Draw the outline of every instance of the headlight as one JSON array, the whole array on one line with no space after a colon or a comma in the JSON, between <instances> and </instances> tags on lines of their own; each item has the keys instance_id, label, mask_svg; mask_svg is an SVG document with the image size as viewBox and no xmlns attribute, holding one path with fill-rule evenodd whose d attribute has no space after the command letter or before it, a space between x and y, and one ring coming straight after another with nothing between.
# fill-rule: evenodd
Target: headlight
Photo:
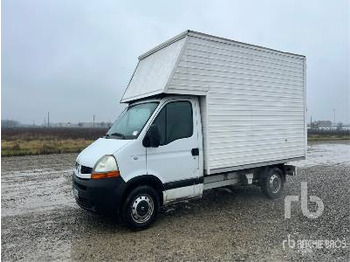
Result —
<instances>
[{"instance_id":1,"label":"headlight","mask_svg":"<svg viewBox=\"0 0 350 262\"><path fill-rule=\"evenodd\" d=\"M92 179L96 179L114 177L118 177L120 174L118 166L114 156L110 155L106 155L104 156L98 160L93 169L91 176Z\"/></svg>"}]
</instances>

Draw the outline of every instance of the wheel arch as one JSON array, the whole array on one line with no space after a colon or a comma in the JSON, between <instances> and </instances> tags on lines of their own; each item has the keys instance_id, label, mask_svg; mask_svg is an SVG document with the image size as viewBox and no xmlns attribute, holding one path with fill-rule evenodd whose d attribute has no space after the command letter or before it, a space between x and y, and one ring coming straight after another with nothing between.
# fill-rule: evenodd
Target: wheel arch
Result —
<instances>
[{"instance_id":1,"label":"wheel arch","mask_svg":"<svg viewBox=\"0 0 350 262\"><path fill-rule=\"evenodd\" d=\"M285 169L284 165L286 164L278 164L276 165L264 166L257 169L256 172L258 180L259 178L259 183L260 185L260 180L264 177L262 176L266 176L269 171L270 170L274 168L279 168L283 175L282 178L285 183L286 179Z\"/></svg>"},{"instance_id":2,"label":"wheel arch","mask_svg":"<svg viewBox=\"0 0 350 262\"><path fill-rule=\"evenodd\" d=\"M159 198L160 204L161 205L163 205L163 196L164 186L160 179L157 177L153 175L140 175L129 180L126 184L126 188L123 194L122 198L124 203L128 195L132 190L138 186L143 185L147 185L152 187L157 193Z\"/></svg>"}]
</instances>

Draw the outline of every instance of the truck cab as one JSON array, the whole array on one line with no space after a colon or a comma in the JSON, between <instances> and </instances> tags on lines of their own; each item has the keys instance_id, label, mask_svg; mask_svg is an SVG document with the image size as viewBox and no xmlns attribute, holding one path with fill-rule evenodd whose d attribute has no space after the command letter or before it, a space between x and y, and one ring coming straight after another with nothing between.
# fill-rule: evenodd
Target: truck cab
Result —
<instances>
[{"instance_id":1,"label":"truck cab","mask_svg":"<svg viewBox=\"0 0 350 262\"><path fill-rule=\"evenodd\" d=\"M132 213L129 217L125 213L123 218L127 223L136 226L142 226L145 219L162 205L183 199L201 197L203 190L203 151L202 130L198 97L184 96L167 96L162 98L148 99L131 103L115 122L103 138L97 140L79 154L77 158L73 179L73 185L77 203L83 208L100 213L120 213L131 204ZM125 199L130 195L139 197L129 200ZM124 207L125 201L129 203Z\"/></svg>"}]
</instances>

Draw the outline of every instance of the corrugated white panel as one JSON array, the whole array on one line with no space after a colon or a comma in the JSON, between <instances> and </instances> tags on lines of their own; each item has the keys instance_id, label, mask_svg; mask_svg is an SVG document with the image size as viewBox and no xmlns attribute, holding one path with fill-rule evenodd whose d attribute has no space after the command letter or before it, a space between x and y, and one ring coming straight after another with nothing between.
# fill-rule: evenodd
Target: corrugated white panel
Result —
<instances>
[{"instance_id":1,"label":"corrugated white panel","mask_svg":"<svg viewBox=\"0 0 350 262\"><path fill-rule=\"evenodd\" d=\"M248 45L226 41L200 35L190 34L170 83L167 88L167 93L190 94L199 94L206 93L206 99L201 102L203 118L205 165L208 174L232 167L249 165L253 163L263 163L296 158L305 156L305 104L304 89L305 83L304 69L305 59L301 56L293 55Z\"/></svg>"},{"instance_id":2,"label":"corrugated white panel","mask_svg":"<svg viewBox=\"0 0 350 262\"><path fill-rule=\"evenodd\" d=\"M122 102L126 102L137 99L153 95L162 93L169 79L179 55L185 41L185 38L182 39L175 42L142 59L139 62L137 66L130 82L122 99Z\"/></svg>"}]
</instances>

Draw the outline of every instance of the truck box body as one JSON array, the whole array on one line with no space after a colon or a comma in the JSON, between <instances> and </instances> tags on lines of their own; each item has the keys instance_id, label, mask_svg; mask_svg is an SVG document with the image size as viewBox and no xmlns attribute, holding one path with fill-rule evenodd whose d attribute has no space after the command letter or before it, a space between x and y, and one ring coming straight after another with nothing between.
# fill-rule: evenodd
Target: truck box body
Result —
<instances>
[{"instance_id":1,"label":"truck box body","mask_svg":"<svg viewBox=\"0 0 350 262\"><path fill-rule=\"evenodd\" d=\"M204 171L206 175L281 163L306 158L306 102L305 98L306 80L306 60L304 56L283 52L191 31L186 31L139 57L139 62L122 99L125 103L160 94L175 94L199 96L203 130L204 152Z\"/></svg>"}]
</instances>

